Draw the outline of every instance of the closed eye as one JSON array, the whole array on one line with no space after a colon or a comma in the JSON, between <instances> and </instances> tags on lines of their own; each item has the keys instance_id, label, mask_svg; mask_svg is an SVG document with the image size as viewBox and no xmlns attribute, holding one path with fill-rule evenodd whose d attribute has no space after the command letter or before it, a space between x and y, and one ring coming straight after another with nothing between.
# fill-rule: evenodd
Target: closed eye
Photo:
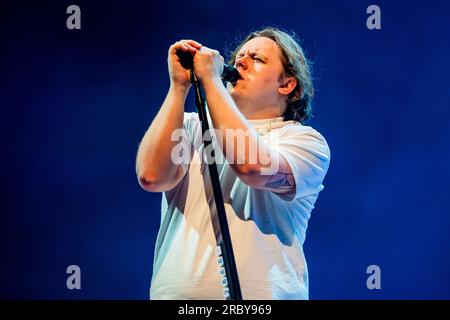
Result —
<instances>
[{"instance_id":1,"label":"closed eye","mask_svg":"<svg viewBox=\"0 0 450 320\"><path fill-rule=\"evenodd\" d=\"M259 57L259 56L252 54L250 54L251 58L255 60L257 60L263 62L262 58ZM236 59L240 59L245 55L240 54L236 56Z\"/></svg>"}]
</instances>

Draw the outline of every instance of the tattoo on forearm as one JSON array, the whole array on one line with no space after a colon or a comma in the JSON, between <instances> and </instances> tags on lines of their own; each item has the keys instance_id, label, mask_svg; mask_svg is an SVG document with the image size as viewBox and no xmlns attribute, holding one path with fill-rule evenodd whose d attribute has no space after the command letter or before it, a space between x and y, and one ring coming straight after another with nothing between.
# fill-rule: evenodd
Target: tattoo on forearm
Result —
<instances>
[{"instance_id":1,"label":"tattoo on forearm","mask_svg":"<svg viewBox=\"0 0 450 320\"><path fill-rule=\"evenodd\" d=\"M291 189L294 185L294 179L292 174L288 173L281 173L281 172L272 176L269 180L265 185L266 188L277 189L283 190L284 189Z\"/></svg>"}]
</instances>

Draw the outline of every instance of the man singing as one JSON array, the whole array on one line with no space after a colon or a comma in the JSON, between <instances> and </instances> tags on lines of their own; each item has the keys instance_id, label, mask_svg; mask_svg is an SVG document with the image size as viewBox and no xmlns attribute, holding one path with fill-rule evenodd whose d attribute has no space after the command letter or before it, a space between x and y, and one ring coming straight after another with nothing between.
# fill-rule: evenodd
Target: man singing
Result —
<instances>
[{"instance_id":1,"label":"man singing","mask_svg":"<svg viewBox=\"0 0 450 320\"><path fill-rule=\"evenodd\" d=\"M169 48L168 59L170 87L160 110L140 143L136 163L136 170L140 185L149 192L163 192L161 211L161 223L156 243L150 299L224 299L216 252L216 237L211 219L210 207L213 202L213 195L207 166L204 160L201 125L197 113L184 113L184 104L191 85L188 71L181 64L178 52L184 52L192 55L196 75L204 89L210 125L215 131L213 143L225 206L243 299L308 299L308 271L303 249L308 221L329 166L330 152L327 143L320 133L305 124L311 114L311 101L314 93L308 61L299 45L292 36L276 28L266 28L250 34L234 51L229 62L237 68L241 77L236 83L224 85L221 79L223 60L218 51L210 49L193 40L180 40ZM173 133L181 131L186 133L175 138ZM189 161L179 161L177 156Z\"/></svg>"}]
</instances>

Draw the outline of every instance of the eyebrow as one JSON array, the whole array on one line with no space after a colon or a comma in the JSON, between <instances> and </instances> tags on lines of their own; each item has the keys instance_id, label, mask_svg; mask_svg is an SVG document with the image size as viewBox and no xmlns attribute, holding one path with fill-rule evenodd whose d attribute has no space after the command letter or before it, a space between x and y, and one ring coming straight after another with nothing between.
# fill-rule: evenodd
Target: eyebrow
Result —
<instances>
[{"instance_id":1,"label":"eyebrow","mask_svg":"<svg viewBox=\"0 0 450 320\"><path fill-rule=\"evenodd\" d=\"M267 57L263 54L261 52L251 51L250 50L249 55L256 55L264 60L267 60ZM238 57L243 56L245 52L241 52L237 53L236 57Z\"/></svg>"}]
</instances>

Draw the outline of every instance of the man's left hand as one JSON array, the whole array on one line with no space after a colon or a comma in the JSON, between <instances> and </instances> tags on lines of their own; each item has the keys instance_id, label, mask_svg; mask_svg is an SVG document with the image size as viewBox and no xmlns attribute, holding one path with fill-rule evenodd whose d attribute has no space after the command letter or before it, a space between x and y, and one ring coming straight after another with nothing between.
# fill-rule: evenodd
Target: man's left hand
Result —
<instances>
[{"instance_id":1,"label":"man's left hand","mask_svg":"<svg viewBox=\"0 0 450 320\"><path fill-rule=\"evenodd\" d=\"M224 59L217 50L211 49L204 46L194 55L194 65L195 73L198 79L202 82L218 78L220 79L221 75L223 71Z\"/></svg>"}]
</instances>

